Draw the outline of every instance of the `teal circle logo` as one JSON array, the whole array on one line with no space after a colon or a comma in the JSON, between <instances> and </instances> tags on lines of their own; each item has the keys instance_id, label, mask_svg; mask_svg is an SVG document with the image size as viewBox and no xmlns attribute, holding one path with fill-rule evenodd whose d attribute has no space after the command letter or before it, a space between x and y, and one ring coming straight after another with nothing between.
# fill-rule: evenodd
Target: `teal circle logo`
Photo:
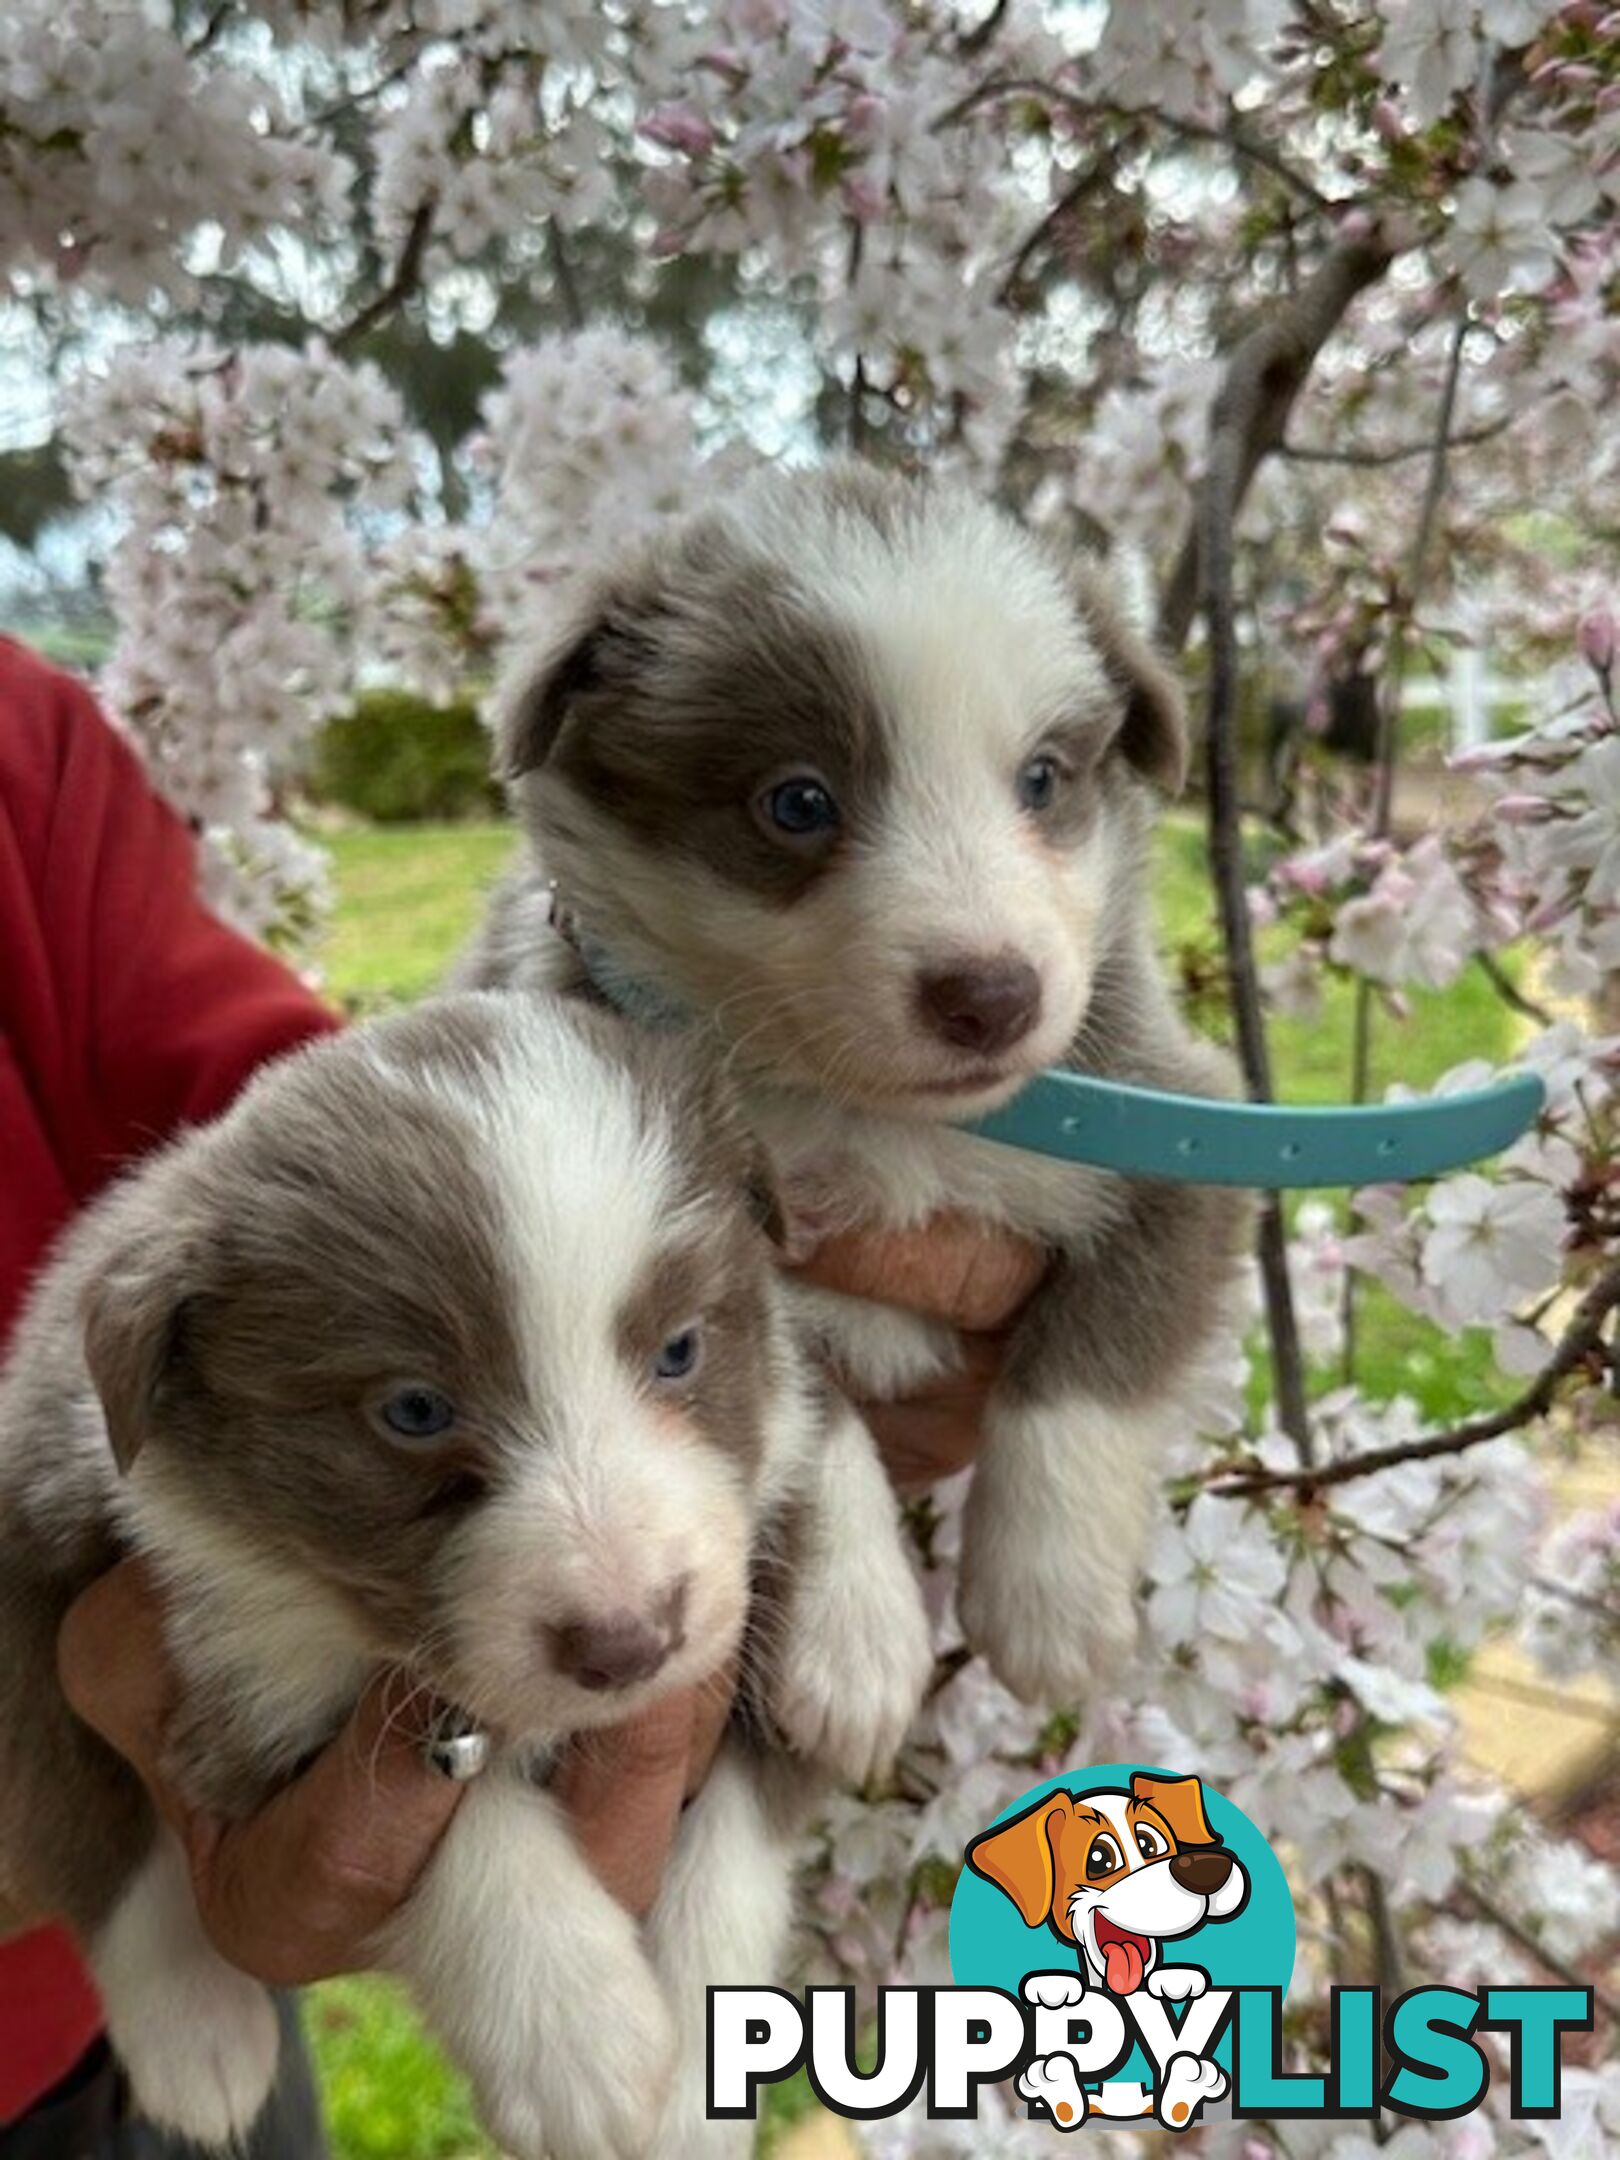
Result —
<instances>
[{"instance_id":1,"label":"teal circle logo","mask_svg":"<svg viewBox=\"0 0 1620 2160\"><path fill-rule=\"evenodd\" d=\"M1033 1787L969 1843L950 1914L949 1955L957 1985L997 1988L1020 1998L1028 1975L1076 1974L1075 2003L1083 1989L1119 2002L1138 1996L1184 2017L1195 1993L1242 1988L1286 1989L1293 1969L1297 1935L1292 1897L1280 1864L1252 1821L1198 1776L1148 1765L1115 1763L1075 1770ZM1125 2115L1133 2091L1152 2097L1155 2074L1140 2044L1107 2077ZM1209 2059L1230 2073L1230 2034L1225 2032L1207 2048ZM1057 1999L1063 1985L1048 1982L1044 1993Z\"/></svg>"}]
</instances>

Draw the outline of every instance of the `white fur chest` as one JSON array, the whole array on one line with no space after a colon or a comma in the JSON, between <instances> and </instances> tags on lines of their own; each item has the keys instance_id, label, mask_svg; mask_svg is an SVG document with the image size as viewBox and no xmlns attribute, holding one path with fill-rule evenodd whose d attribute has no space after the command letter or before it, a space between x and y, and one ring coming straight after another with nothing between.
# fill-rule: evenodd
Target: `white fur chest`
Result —
<instances>
[{"instance_id":1,"label":"white fur chest","mask_svg":"<svg viewBox=\"0 0 1620 2160\"><path fill-rule=\"evenodd\" d=\"M965 1213L1038 1240L1083 1252L1118 1221L1125 1200L1121 1180L1107 1172L1001 1146L946 1125L882 1117L841 1108L823 1098L771 1090L749 1092L748 1109L769 1147L791 1212L800 1206L821 1231L859 1226L914 1227L944 1209Z\"/></svg>"},{"instance_id":2,"label":"white fur chest","mask_svg":"<svg viewBox=\"0 0 1620 2160\"><path fill-rule=\"evenodd\" d=\"M1105 1173L984 1142L950 1127L853 1113L819 1098L764 1091L749 1098L749 1110L771 1151L790 1224L814 1236L855 1227L912 1228L943 1210L962 1212L1042 1242L1082 1251L1116 1222L1124 1195L1119 1181ZM891 1400L955 1369L960 1355L954 1331L906 1312L794 1282L791 1289L794 1311L828 1359L858 1394Z\"/></svg>"}]
</instances>

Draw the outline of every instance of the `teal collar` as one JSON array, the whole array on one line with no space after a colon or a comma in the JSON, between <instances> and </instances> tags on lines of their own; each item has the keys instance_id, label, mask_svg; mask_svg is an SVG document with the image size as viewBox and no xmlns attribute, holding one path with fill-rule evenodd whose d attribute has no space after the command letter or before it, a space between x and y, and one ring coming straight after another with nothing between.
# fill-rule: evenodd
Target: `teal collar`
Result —
<instances>
[{"instance_id":1,"label":"teal collar","mask_svg":"<svg viewBox=\"0 0 1620 2160\"><path fill-rule=\"evenodd\" d=\"M1059 1160L1170 1182L1272 1189L1349 1187L1429 1178L1504 1150L1527 1131L1543 1108L1544 1090L1535 1074L1518 1073L1487 1089L1396 1103L1308 1108L1170 1094L1059 1068L1038 1076L1008 1104L963 1128L984 1140ZM640 1025L661 1029L679 1027L687 1017L677 1003L627 975L561 906L553 893L552 919L592 986L606 1002Z\"/></svg>"},{"instance_id":2,"label":"teal collar","mask_svg":"<svg viewBox=\"0 0 1620 2160\"><path fill-rule=\"evenodd\" d=\"M1039 1075L1009 1103L966 1128L986 1140L1068 1161L1095 1165L1140 1177L1267 1189L1349 1187L1429 1178L1506 1149L1530 1127L1543 1107L1544 1089L1535 1074L1520 1072L1487 1089L1396 1103L1309 1108L1182 1096L1060 1069Z\"/></svg>"}]
</instances>

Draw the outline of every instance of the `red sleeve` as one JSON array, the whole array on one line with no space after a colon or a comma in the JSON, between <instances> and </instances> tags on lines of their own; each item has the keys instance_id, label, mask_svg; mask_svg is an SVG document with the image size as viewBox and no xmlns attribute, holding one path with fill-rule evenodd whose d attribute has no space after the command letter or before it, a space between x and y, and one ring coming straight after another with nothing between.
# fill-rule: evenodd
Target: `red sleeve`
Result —
<instances>
[{"instance_id":1,"label":"red sleeve","mask_svg":"<svg viewBox=\"0 0 1620 2160\"><path fill-rule=\"evenodd\" d=\"M0 1347L28 1282L62 1223L127 1159L181 1127L219 1112L258 1064L337 1024L333 1015L277 961L222 926L195 899L192 843L181 824L150 789L138 761L80 685L0 638ZM97 2032L100 2012L91 1984L66 1933L52 1927L0 1942L0 2127L67 2074Z\"/></svg>"},{"instance_id":2,"label":"red sleeve","mask_svg":"<svg viewBox=\"0 0 1620 2160\"><path fill-rule=\"evenodd\" d=\"M280 962L220 924L195 897L192 839L151 788L133 751L103 718L87 690L8 641L0 640L0 1022L74 1199L87 1197L124 1161L185 1124L205 1120L223 1108L258 1064L338 1022Z\"/></svg>"}]
</instances>

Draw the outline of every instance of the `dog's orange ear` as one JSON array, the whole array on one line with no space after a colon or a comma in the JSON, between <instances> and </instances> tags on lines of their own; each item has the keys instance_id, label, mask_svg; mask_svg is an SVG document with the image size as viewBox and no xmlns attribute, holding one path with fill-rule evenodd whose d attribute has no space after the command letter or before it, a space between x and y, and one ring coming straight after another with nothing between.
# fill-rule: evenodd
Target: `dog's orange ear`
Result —
<instances>
[{"instance_id":1,"label":"dog's orange ear","mask_svg":"<svg viewBox=\"0 0 1620 2160\"><path fill-rule=\"evenodd\" d=\"M967 1864L1006 1894L1016 1906L1027 1927L1046 1922L1052 1911L1056 1885L1056 1869L1051 1826L1073 1816L1073 1802L1067 1794L1054 1792L1021 1815L974 1840L966 1849Z\"/></svg>"},{"instance_id":2,"label":"dog's orange ear","mask_svg":"<svg viewBox=\"0 0 1620 2160\"><path fill-rule=\"evenodd\" d=\"M1161 1778L1137 1772L1131 1779L1132 1796L1155 1807L1170 1827L1179 1846L1214 1845L1221 1842L1208 1820L1204 1805L1201 1782L1198 1777Z\"/></svg>"}]
</instances>

